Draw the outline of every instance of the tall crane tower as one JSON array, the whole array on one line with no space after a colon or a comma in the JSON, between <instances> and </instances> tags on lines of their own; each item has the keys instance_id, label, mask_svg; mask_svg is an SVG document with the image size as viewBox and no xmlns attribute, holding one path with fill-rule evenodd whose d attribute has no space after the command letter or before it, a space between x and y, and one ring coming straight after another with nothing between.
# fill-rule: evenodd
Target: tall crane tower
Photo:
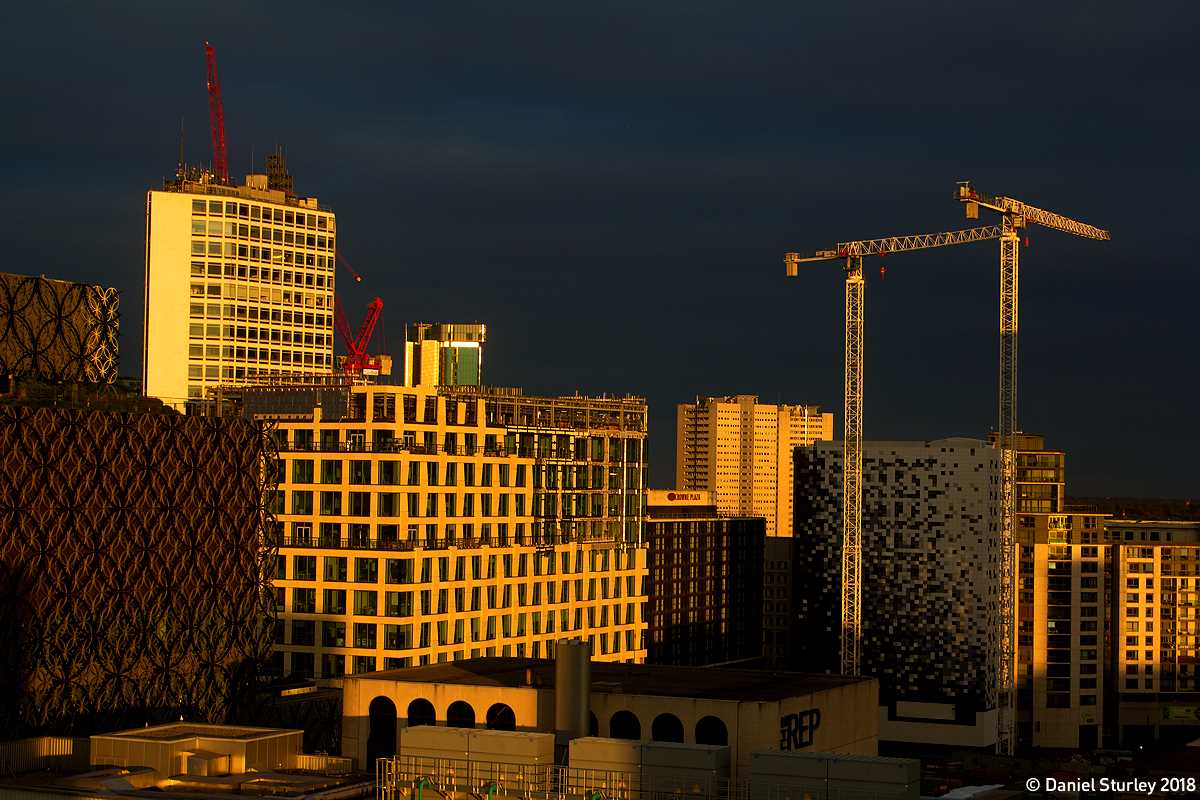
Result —
<instances>
[{"instance_id":1,"label":"tall crane tower","mask_svg":"<svg viewBox=\"0 0 1200 800\"><path fill-rule=\"evenodd\" d=\"M959 182L957 197L964 205L967 219L979 219L980 207L993 210L1001 215L1000 262L999 440L1001 450L1000 621L998 634L1000 657L998 674L999 702L997 751L1011 755L1015 749L1015 677L1016 673L1015 612L1015 563L1016 457L1013 437L1017 430L1018 278L1020 230L1030 224L1037 224L1085 238L1108 241L1111 237L1108 231L1002 196L990 196L978 191L968 182Z\"/></svg>"},{"instance_id":2,"label":"tall crane tower","mask_svg":"<svg viewBox=\"0 0 1200 800\"><path fill-rule=\"evenodd\" d=\"M788 252L784 258L788 277L797 277L800 263L824 261L843 261L846 270L845 297L844 414L843 461L843 523L841 589L841 673L848 675L860 675L861 598L862 443L864 282L862 267L864 257L950 246L1001 238L1003 231L1001 226L988 226L955 231L842 242L829 249L806 253Z\"/></svg>"}]
</instances>

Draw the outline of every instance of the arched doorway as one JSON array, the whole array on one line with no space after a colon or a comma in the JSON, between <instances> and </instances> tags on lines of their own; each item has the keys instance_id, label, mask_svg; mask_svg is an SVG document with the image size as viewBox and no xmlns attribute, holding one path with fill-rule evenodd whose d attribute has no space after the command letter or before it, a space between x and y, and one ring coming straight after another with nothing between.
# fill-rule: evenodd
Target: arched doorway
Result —
<instances>
[{"instance_id":1,"label":"arched doorway","mask_svg":"<svg viewBox=\"0 0 1200 800\"><path fill-rule=\"evenodd\" d=\"M720 718L710 715L702 718L697 722L695 730L695 744L723 746L728 746L728 734L726 725Z\"/></svg>"},{"instance_id":2,"label":"arched doorway","mask_svg":"<svg viewBox=\"0 0 1200 800\"><path fill-rule=\"evenodd\" d=\"M376 759L394 756L396 752L397 722L397 712L395 704L390 698L379 696L371 701L368 711L369 729L367 744L367 769L374 771Z\"/></svg>"},{"instance_id":3,"label":"arched doorway","mask_svg":"<svg viewBox=\"0 0 1200 800\"><path fill-rule=\"evenodd\" d=\"M436 713L431 702L422 698L417 698L410 702L407 711L407 724L409 728L423 725L436 725Z\"/></svg>"},{"instance_id":4,"label":"arched doorway","mask_svg":"<svg viewBox=\"0 0 1200 800\"><path fill-rule=\"evenodd\" d=\"M486 728L493 730L514 731L516 727L515 714L511 707L503 703L496 703L487 710L486 717Z\"/></svg>"},{"instance_id":5,"label":"arched doorway","mask_svg":"<svg viewBox=\"0 0 1200 800\"><path fill-rule=\"evenodd\" d=\"M456 701L449 706L446 715L446 723L447 727L467 728L474 728L476 724L476 716L473 707L469 704L463 701Z\"/></svg>"},{"instance_id":6,"label":"arched doorway","mask_svg":"<svg viewBox=\"0 0 1200 800\"><path fill-rule=\"evenodd\" d=\"M621 710L612 715L609 725L610 729L609 734L610 738L633 740L641 740L641 728L639 719L635 714L627 710Z\"/></svg>"},{"instance_id":7,"label":"arched doorway","mask_svg":"<svg viewBox=\"0 0 1200 800\"><path fill-rule=\"evenodd\" d=\"M678 717L670 713L664 713L657 716L653 721L651 735L653 742L667 742L684 743L684 732L683 725Z\"/></svg>"}]
</instances>

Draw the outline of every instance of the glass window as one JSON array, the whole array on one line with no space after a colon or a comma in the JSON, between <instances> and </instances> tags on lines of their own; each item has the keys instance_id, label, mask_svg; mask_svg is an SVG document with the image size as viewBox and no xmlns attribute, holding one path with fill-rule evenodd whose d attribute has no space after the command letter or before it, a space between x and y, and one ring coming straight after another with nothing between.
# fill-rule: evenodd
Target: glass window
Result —
<instances>
[{"instance_id":1,"label":"glass window","mask_svg":"<svg viewBox=\"0 0 1200 800\"><path fill-rule=\"evenodd\" d=\"M345 622L336 621L322 621L322 645L325 647L346 647L346 626Z\"/></svg>"},{"instance_id":2,"label":"glass window","mask_svg":"<svg viewBox=\"0 0 1200 800\"><path fill-rule=\"evenodd\" d=\"M362 616L376 616L378 611L377 606L377 591L372 591L354 590L354 614Z\"/></svg>"},{"instance_id":3,"label":"glass window","mask_svg":"<svg viewBox=\"0 0 1200 800\"><path fill-rule=\"evenodd\" d=\"M372 557L370 558L355 558L355 581L362 583L378 583L378 559Z\"/></svg>"},{"instance_id":4,"label":"glass window","mask_svg":"<svg viewBox=\"0 0 1200 800\"><path fill-rule=\"evenodd\" d=\"M403 592L385 592L385 606L384 615L392 617L407 617L412 616L413 610L413 594L410 590Z\"/></svg>"},{"instance_id":5,"label":"glass window","mask_svg":"<svg viewBox=\"0 0 1200 800\"><path fill-rule=\"evenodd\" d=\"M330 484L342 484L342 462L339 460L322 460L321 465L321 483ZM322 437L324 440L324 431Z\"/></svg>"},{"instance_id":6,"label":"glass window","mask_svg":"<svg viewBox=\"0 0 1200 800\"><path fill-rule=\"evenodd\" d=\"M346 614L346 590L342 589L325 589L323 600L323 612L327 614Z\"/></svg>"},{"instance_id":7,"label":"glass window","mask_svg":"<svg viewBox=\"0 0 1200 800\"><path fill-rule=\"evenodd\" d=\"M412 624L390 624L385 626L384 648L388 650L397 650L408 649L412 647Z\"/></svg>"},{"instance_id":8,"label":"glass window","mask_svg":"<svg viewBox=\"0 0 1200 800\"><path fill-rule=\"evenodd\" d=\"M349 483L357 485L365 485L371 483L371 462L364 460L353 460L349 462Z\"/></svg>"},{"instance_id":9,"label":"glass window","mask_svg":"<svg viewBox=\"0 0 1200 800\"><path fill-rule=\"evenodd\" d=\"M347 579L347 559L344 557L335 557L327 556L323 558L324 564L324 579L327 581L334 581L345 582Z\"/></svg>"},{"instance_id":10,"label":"glass window","mask_svg":"<svg viewBox=\"0 0 1200 800\"><path fill-rule=\"evenodd\" d=\"M403 559L386 559L385 578L385 582L391 584L408 584L414 582L414 575L413 562L411 558Z\"/></svg>"},{"instance_id":11,"label":"glass window","mask_svg":"<svg viewBox=\"0 0 1200 800\"><path fill-rule=\"evenodd\" d=\"M361 648L376 648L376 629L377 627L375 623L354 623L354 647ZM373 657L369 657L371 662L370 668L362 671L370 671L374 669L374 661Z\"/></svg>"}]
</instances>

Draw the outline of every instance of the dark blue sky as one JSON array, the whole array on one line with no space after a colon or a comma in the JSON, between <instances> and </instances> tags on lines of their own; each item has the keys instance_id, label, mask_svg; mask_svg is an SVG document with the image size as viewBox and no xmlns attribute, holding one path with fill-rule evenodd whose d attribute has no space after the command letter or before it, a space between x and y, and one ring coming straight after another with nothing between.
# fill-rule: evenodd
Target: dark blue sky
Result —
<instances>
[{"instance_id":1,"label":"dark blue sky","mask_svg":"<svg viewBox=\"0 0 1200 800\"><path fill-rule=\"evenodd\" d=\"M2 210L9 225L4 269L113 284L123 291L122 373L138 373L145 192L175 168L180 116L185 117L189 160L210 160L202 40L218 47L232 171L240 176L276 142L286 145L299 192L316 195L339 213L340 247L368 281L345 292L356 317L375 292L385 299L385 335L397 344L405 320L483 320L489 324L488 381L538 392L630 392L650 400L652 477L657 486L672 481L674 405L698 394L748 392L770 400L821 403L841 415L842 275L834 264L811 265L798 280L785 280L781 255L837 240L966 227L952 192L958 178L1113 230L1111 244L1035 229L1022 256L1020 422L1067 451L1069 492L1197 496L1197 237L1191 188L1197 183L1197 11L1192 3L1051 3L1013 8L960 2L772 3L399 3L341 8L333 4L28 4L8 10L3 30ZM867 292L866 436L870 439L986 435L996 417L997 248L989 243L891 258L884 282L872 264Z\"/></svg>"}]
</instances>

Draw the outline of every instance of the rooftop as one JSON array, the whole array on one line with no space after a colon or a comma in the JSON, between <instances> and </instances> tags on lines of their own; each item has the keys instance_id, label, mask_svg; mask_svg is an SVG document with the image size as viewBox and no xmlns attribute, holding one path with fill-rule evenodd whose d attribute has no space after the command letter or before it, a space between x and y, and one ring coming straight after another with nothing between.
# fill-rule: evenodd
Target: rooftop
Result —
<instances>
[{"instance_id":1,"label":"rooftop","mask_svg":"<svg viewBox=\"0 0 1200 800\"><path fill-rule=\"evenodd\" d=\"M653 696L743 701L773 701L847 686L873 679L823 674L702 667L684 667L591 662L592 692L622 693ZM535 688L554 688L556 661L549 659L511 658L496 657L474 659L355 675L346 680L377 680L518 688L528 686L530 677Z\"/></svg>"},{"instance_id":2,"label":"rooftop","mask_svg":"<svg viewBox=\"0 0 1200 800\"><path fill-rule=\"evenodd\" d=\"M143 728L137 728L103 734L105 738L139 739L143 740L170 741L199 738L239 740L250 740L290 733L289 730L276 728L246 727L186 722L177 722Z\"/></svg>"}]
</instances>

